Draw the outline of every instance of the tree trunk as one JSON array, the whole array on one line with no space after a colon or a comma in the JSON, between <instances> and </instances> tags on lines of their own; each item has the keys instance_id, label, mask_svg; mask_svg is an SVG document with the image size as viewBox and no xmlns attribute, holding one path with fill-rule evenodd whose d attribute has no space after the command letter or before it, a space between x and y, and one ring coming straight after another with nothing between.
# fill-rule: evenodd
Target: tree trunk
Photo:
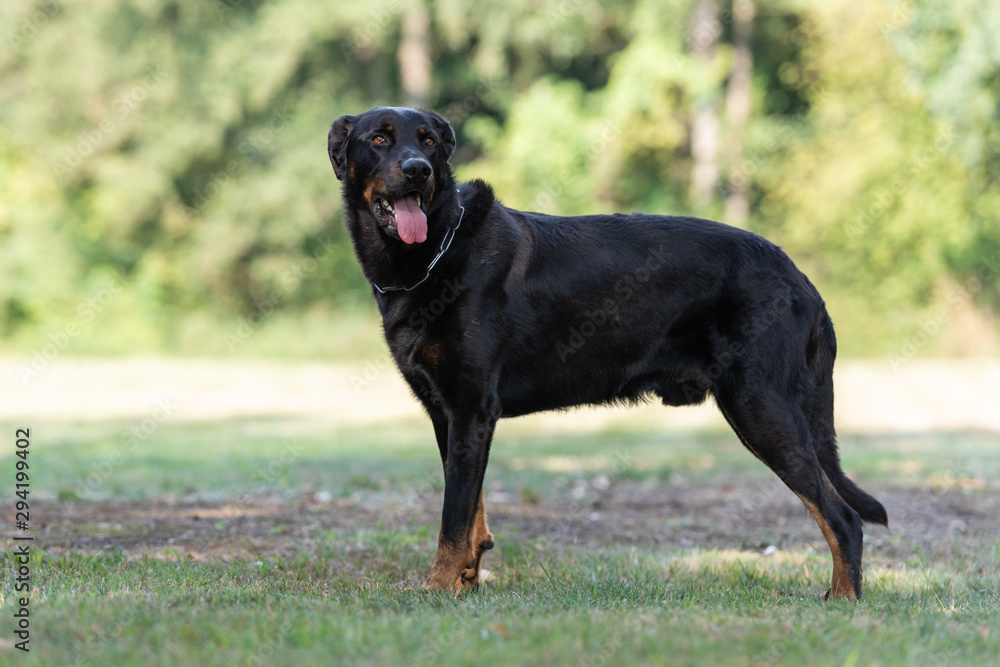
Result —
<instances>
[{"instance_id":1,"label":"tree trunk","mask_svg":"<svg viewBox=\"0 0 1000 667\"><path fill-rule=\"evenodd\" d=\"M691 122L690 147L693 162L690 197L695 207L701 208L711 203L719 178L718 154L720 143L720 132L718 116L716 110L717 94L713 91L695 101ZM714 0L695 0L691 20L691 26L688 43L689 52L697 61L707 67L714 57L721 32L718 3Z\"/></svg>"},{"instance_id":2,"label":"tree trunk","mask_svg":"<svg viewBox=\"0 0 1000 667\"><path fill-rule=\"evenodd\" d=\"M734 0L732 35L734 53L732 70L727 88L726 107L729 129L728 150L728 172L729 190L725 202L725 221L739 227L745 225L749 210L749 173L742 167L744 134L751 107L753 60L751 45L755 8L752 0Z\"/></svg>"},{"instance_id":3,"label":"tree trunk","mask_svg":"<svg viewBox=\"0 0 1000 667\"><path fill-rule=\"evenodd\" d=\"M405 105L421 107L426 106L430 85L431 65L429 51L429 18L426 4L420 0L412 3L402 17L401 37L397 52L400 75L400 83L404 96Z\"/></svg>"}]
</instances>

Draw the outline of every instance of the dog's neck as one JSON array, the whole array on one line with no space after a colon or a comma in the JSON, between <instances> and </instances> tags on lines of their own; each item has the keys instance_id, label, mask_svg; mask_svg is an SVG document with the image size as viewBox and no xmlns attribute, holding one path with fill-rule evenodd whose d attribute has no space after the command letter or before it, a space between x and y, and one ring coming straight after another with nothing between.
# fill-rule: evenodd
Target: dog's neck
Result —
<instances>
[{"instance_id":1,"label":"dog's neck","mask_svg":"<svg viewBox=\"0 0 1000 667\"><path fill-rule=\"evenodd\" d=\"M431 272L451 246L455 235L461 224L465 213L465 209L461 203L461 190L457 186L455 190L459 212L457 220L455 224L449 227L441 241L439 249L437 253L429 262L424 276L415 283L408 285L393 285L381 286L374 281L370 281L373 288L382 294L399 291L409 292L415 289L426 281L430 277Z\"/></svg>"}]
</instances>

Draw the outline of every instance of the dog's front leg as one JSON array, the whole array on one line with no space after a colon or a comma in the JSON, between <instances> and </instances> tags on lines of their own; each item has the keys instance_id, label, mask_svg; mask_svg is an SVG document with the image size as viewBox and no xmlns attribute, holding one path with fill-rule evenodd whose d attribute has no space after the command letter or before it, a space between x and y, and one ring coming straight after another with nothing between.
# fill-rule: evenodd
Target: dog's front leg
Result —
<instances>
[{"instance_id":1,"label":"dog's front leg","mask_svg":"<svg viewBox=\"0 0 1000 667\"><path fill-rule=\"evenodd\" d=\"M425 587L432 590L446 589L456 592L466 586L477 583L482 549L474 543L479 531L487 535L478 535L479 541L485 541L488 534L489 549L492 545L492 537L485 525L485 513L481 508L482 487L492 438L496 422L495 411L483 408L472 419L450 419L448 433L448 451L445 474L445 490L438 550Z\"/></svg>"}]
</instances>

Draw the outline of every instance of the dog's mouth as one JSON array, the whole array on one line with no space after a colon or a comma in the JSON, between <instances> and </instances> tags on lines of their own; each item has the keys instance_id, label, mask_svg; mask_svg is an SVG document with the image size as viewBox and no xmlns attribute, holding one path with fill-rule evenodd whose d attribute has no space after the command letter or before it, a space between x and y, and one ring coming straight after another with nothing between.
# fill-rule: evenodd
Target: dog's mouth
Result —
<instances>
[{"instance_id":1,"label":"dog's mouth","mask_svg":"<svg viewBox=\"0 0 1000 667\"><path fill-rule=\"evenodd\" d=\"M405 243L409 244L425 242L427 235L427 221L424 197L420 192L412 191L394 200L378 195L372 196L372 208L374 216L382 228L389 234L397 237Z\"/></svg>"}]
</instances>

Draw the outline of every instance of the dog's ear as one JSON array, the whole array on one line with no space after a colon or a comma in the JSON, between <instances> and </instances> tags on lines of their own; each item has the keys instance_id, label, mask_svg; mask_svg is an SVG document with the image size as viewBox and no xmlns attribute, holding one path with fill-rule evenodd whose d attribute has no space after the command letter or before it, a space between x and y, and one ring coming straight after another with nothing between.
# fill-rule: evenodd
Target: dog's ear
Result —
<instances>
[{"instance_id":1,"label":"dog's ear","mask_svg":"<svg viewBox=\"0 0 1000 667\"><path fill-rule=\"evenodd\" d=\"M344 181L344 169L346 158L346 152L348 140L356 116L348 115L344 115L339 118L332 124L328 136L328 152L337 180Z\"/></svg>"},{"instance_id":2,"label":"dog's ear","mask_svg":"<svg viewBox=\"0 0 1000 667\"><path fill-rule=\"evenodd\" d=\"M432 112L427 112L434 122L434 125L440 137L442 143L442 147L445 152L445 159L450 158L454 151L456 146L456 138L453 130L449 122L445 119L437 114Z\"/></svg>"}]
</instances>

